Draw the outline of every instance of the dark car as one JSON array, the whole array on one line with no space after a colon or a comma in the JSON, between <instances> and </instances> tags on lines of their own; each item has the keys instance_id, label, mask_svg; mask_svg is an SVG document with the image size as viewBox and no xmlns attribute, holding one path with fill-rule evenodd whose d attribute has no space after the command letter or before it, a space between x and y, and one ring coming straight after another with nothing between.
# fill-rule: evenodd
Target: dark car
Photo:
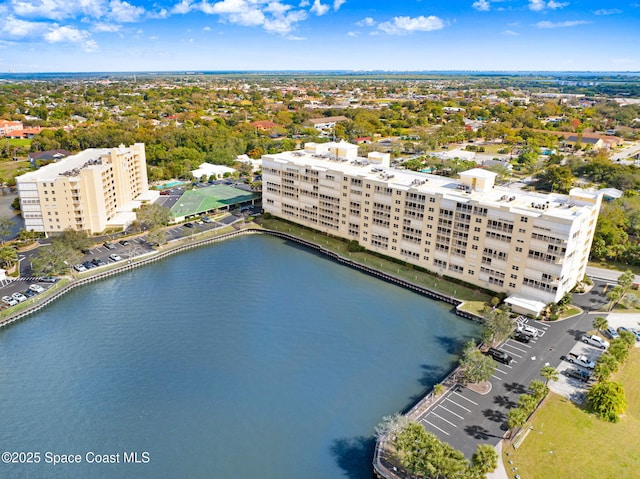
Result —
<instances>
[{"instance_id":1,"label":"dark car","mask_svg":"<svg viewBox=\"0 0 640 479\"><path fill-rule=\"evenodd\" d=\"M120 240L119 243L123 246L127 246L131 243L127 240Z\"/></svg>"},{"instance_id":2,"label":"dark car","mask_svg":"<svg viewBox=\"0 0 640 479\"><path fill-rule=\"evenodd\" d=\"M91 261L87 261L83 263L84 267L88 270L96 267Z\"/></svg>"},{"instance_id":3,"label":"dark car","mask_svg":"<svg viewBox=\"0 0 640 479\"><path fill-rule=\"evenodd\" d=\"M509 365L513 360L513 358L503 351L496 348L490 348L486 353L495 360L504 364Z\"/></svg>"},{"instance_id":4,"label":"dark car","mask_svg":"<svg viewBox=\"0 0 640 479\"><path fill-rule=\"evenodd\" d=\"M103 260L99 258L96 258L92 260L92 263L96 266L103 266L107 264L103 261Z\"/></svg>"},{"instance_id":5,"label":"dark car","mask_svg":"<svg viewBox=\"0 0 640 479\"><path fill-rule=\"evenodd\" d=\"M530 342L532 337L531 336L520 331L515 331L512 336L514 340L524 343L528 343Z\"/></svg>"},{"instance_id":6,"label":"dark car","mask_svg":"<svg viewBox=\"0 0 640 479\"><path fill-rule=\"evenodd\" d=\"M37 294L36 292L29 289L25 290L22 294L28 298L35 296Z\"/></svg>"},{"instance_id":7,"label":"dark car","mask_svg":"<svg viewBox=\"0 0 640 479\"><path fill-rule=\"evenodd\" d=\"M116 245L110 242L106 242L102 244L104 247L110 250L112 250L116 248Z\"/></svg>"},{"instance_id":8,"label":"dark car","mask_svg":"<svg viewBox=\"0 0 640 479\"><path fill-rule=\"evenodd\" d=\"M188 228L193 228L194 226L194 224L190 222L188 222L183 225Z\"/></svg>"},{"instance_id":9,"label":"dark car","mask_svg":"<svg viewBox=\"0 0 640 479\"><path fill-rule=\"evenodd\" d=\"M569 368L564 371L564 374L568 377L576 379L583 382L588 382L590 379L590 373L584 370L580 369L573 368Z\"/></svg>"}]
</instances>

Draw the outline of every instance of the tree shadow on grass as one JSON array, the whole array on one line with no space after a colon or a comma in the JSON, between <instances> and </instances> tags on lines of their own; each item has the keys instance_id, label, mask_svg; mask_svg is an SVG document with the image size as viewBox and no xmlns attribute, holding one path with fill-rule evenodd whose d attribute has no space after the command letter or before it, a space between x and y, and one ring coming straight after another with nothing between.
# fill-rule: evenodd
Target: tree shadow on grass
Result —
<instances>
[{"instance_id":1,"label":"tree shadow on grass","mask_svg":"<svg viewBox=\"0 0 640 479\"><path fill-rule=\"evenodd\" d=\"M373 471L371 465L373 459L375 446L375 438L372 436L369 437L360 436L350 439L339 439L334 441L331 447L331 454L335 458L338 465L344 472L346 476L351 479L371 479L373 476Z\"/></svg>"}]
</instances>

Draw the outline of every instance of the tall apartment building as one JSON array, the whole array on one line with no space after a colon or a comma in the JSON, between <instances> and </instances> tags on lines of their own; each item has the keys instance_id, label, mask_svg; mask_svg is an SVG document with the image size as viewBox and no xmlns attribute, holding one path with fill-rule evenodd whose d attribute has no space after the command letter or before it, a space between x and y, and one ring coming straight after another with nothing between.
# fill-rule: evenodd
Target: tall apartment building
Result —
<instances>
[{"instance_id":1,"label":"tall apartment building","mask_svg":"<svg viewBox=\"0 0 640 479\"><path fill-rule=\"evenodd\" d=\"M308 143L303 150L262 156L263 210L277 216L340 237L357 241L366 248L481 287L510 295L513 305L532 312L550 302L556 302L584 277L601 201L601 194L575 189L568 195L535 193L495 186L495 173L477 168L464 172L456 179L389 168L389 154L372 153L366 158L357 157L357 146L343 142L322 144Z\"/></svg>"},{"instance_id":2,"label":"tall apartment building","mask_svg":"<svg viewBox=\"0 0 640 479\"><path fill-rule=\"evenodd\" d=\"M148 190L145 149L144 144L139 143L128 147L122 145L118 148L90 149L84 151L20 176L16 178L22 213L26 229L48 233L60 232L65 229L84 230L91 234L103 232L108 228L123 228L136 217L132 210L135 205L134 200Z\"/></svg>"}]
</instances>

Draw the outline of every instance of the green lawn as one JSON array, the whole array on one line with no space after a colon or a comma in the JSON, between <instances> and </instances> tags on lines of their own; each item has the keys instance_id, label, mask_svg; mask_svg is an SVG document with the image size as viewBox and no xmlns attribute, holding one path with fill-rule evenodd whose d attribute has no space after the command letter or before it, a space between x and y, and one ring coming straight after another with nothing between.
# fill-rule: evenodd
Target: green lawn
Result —
<instances>
[{"instance_id":1,"label":"green lawn","mask_svg":"<svg viewBox=\"0 0 640 479\"><path fill-rule=\"evenodd\" d=\"M0 162L0 177L4 179L5 181L9 179L27 172L30 170L30 166L29 162L25 161L13 161L10 160L6 161Z\"/></svg>"},{"instance_id":2,"label":"green lawn","mask_svg":"<svg viewBox=\"0 0 640 479\"><path fill-rule=\"evenodd\" d=\"M366 253L353 253L348 251L346 241L330 237L322 233L304 228L275 219L266 220L261 217L260 224L266 228L287 233L315 243L340 255L412 282L436 290L464 301L486 302L490 300L490 296L476 289L449 282L435 275L418 271L409 266L403 265Z\"/></svg>"},{"instance_id":3,"label":"green lawn","mask_svg":"<svg viewBox=\"0 0 640 479\"><path fill-rule=\"evenodd\" d=\"M617 374L615 379L624 385L628 406L625 416L616 424L607 423L586 412L564 398L552 393L530 422L533 429L528 435L519 449L515 450L509 445L503 448L503 457L509 478L517 474L526 479L574 478L587 479L610 479L640 477L640 348L634 348L627 363ZM517 467L517 471L513 472L512 467Z\"/></svg>"}]
</instances>

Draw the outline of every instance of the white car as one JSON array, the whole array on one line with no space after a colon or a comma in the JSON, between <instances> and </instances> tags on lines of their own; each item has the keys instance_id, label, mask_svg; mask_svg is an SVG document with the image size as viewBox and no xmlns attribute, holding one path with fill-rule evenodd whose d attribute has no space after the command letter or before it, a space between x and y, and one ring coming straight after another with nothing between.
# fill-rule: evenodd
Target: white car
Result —
<instances>
[{"instance_id":1,"label":"white car","mask_svg":"<svg viewBox=\"0 0 640 479\"><path fill-rule=\"evenodd\" d=\"M526 324L522 323L518 325L517 330L523 333L533 337L536 338L538 335L538 329L535 328Z\"/></svg>"},{"instance_id":2,"label":"white car","mask_svg":"<svg viewBox=\"0 0 640 479\"><path fill-rule=\"evenodd\" d=\"M122 257L117 254L111 254L110 256L109 254L109 259L116 262L122 260Z\"/></svg>"},{"instance_id":3,"label":"white car","mask_svg":"<svg viewBox=\"0 0 640 479\"><path fill-rule=\"evenodd\" d=\"M87 268L81 263L74 265L74 269L78 272L82 272L87 271Z\"/></svg>"},{"instance_id":4,"label":"white car","mask_svg":"<svg viewBox=\"0 0 640 479\"><path fill-rule=\"evenodd\" d=\"M603 349L609 348L609 342L598 336L594 335L588 335L584 334L581 339L584 343Z\"/></svg>"},{"instance_id":5,"label":"white car","mask_svg":"<svg viewBox=\"0 0 640 479\"><path fill-rule=\"evenodd\" d=\"M45 289L41 286L37 284L33 284L29 286L29 288L30 290L37 293L41 293L45 291Z\"/></svg>"},{"instance_id":6,"label":"white car","mask_svg":"<svg viewBox=\"0 0 640 479\"><path fill-rule=\"evenodd\" d=\"M12 296L15 300L19 302L23 302L27 300L28 299L25 295L20 292L15 292L17 293L13 293Z\"/></svg>"},{"instance_id":7,"label":"white car","mask_svg":"<svg viewBox=\"0 0 640 479\"><path fill-rule=\"evenodd\" d=\"M18 301L12 297L10 296L3 296L2 298L2 302L9 306L14 306L14 305L18 304Z\"/></svg>"}]
</instances>

